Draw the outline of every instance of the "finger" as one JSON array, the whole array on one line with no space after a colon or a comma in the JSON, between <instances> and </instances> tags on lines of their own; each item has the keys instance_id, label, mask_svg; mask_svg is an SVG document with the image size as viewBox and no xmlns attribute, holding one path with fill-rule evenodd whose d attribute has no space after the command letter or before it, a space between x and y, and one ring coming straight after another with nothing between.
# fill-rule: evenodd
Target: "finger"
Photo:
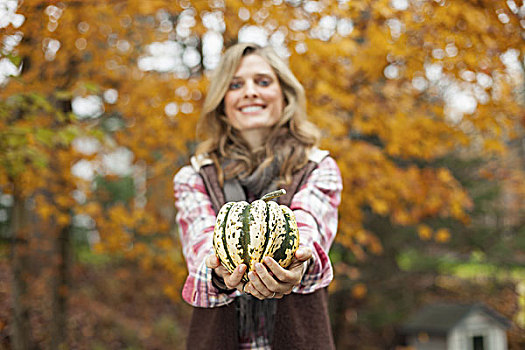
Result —
<instances>
[{"instance_id":1,"label":"finger","mask_svg":"<svg viewBox=\"0 0 525 350\"><path fill-rule=\"evenodd\" d=\"M291 271L285 269L278 264L273 258L269 257L265 257L263 261L270 270L278 280L284 283L289 283L294 281L295 279Z\"/></svg>"},{"instance_id":2,"label":"finger","mask_svg":"<svg viewBox=\"0 0 525 350\"><path fill-rule=\"evenodd\" d=\"M283 298L285 294L281 293L276 293L271 295L269 295L271 296L266 299L279 299Z\"/></svg>"},{"instance_id":3,"label":"finger","mask_svg":"<svg viewBox=\"0 0 525 350\"><path fill-rule=\"evenodd\" d=\"M220 277L224 279L225 278L230 275L230 273L224 266L220 265L219 267L215 268L215 273Z\"/></svg>"},{"instance_id":4,"label":"finger","mask_svg":"<svg viewBox=\"0 0 525 350\"><path fill-rule=\"evenodd\" d=\"M208 256L207 255L205 262L207 267L210 268L214 269L220 266L220 262L216 255L212 254Z\"/></svg>"},{"instance_id":5,"label":"finger","mask_svg":"<svg viewBox=\"0 0 525 350\"><path fill-rule=\"evenodd\" d=\"M302 262L306 261L312 258L313 253L311 248L303 246L298 248L295 254L296 259Z\"/></svg>"},{"instance_id":6,"label":"finger","mask_svg":"<svg viewBox=\"0 0 525 350\"><path fill-rule=\"evenodd\" d=\"M291 270L298 266L303 266L305 262L312 258L313 253L311 249L306 247L300 247L296 252L289 267L288 266L288 270Z\"/></svg>"},{"instance_id":7,"label":"finger","mask_svg":"<svg viewBox=\"0 0 525 350\"><path fill-rule=\"evenodd\" d=\"M288 266L287 270L290 271L296 271L298 268L302 276L306 270L308 262L309 261L301 261L295 257L292 259L292 263Z\"/></svg>"},{"instance_id":8,"label":"finger","mask_svg":"<svg viewBox=\"0 0 525 350\"><path fill-rule=\"evenodd\" d=\"M251 271L248 275L250 280L250 285L254 288L249 289L252 290L252 289L260 294L265 298L268 297L273 294L264 284L259 277L255 272ZM254 295L255 296L256 295L252 293L252 295Z\"/></svg>"},{"instance_id":9,"label":"finger","mask_svg":"<svg viewBox=\"0 0 525 350\"><path fill-rule=\"evenodd\" d=\"M276 292L281 291L281 287L279 283L261 263L256 263L255 265L255 269L257 273L257 275L268 290Z\"/></svg>"},{"instance_id":10,"label":"finger","mask_svg":"<svg viewBox=\"0 0 525 350\"><path fill-rule=\"evenodd\" d=\"M239 292L248 294L247 286L249 282L242 282L241 280L241 282L236 288Z\"/></svg>"},{"instance_id":11,"label":"finger","mask_svg":"<svg viewBox=\"0 0 525 350\"><path fill-rule=\"evenodd\" d=\"M263 300L267 298L258 291L255 288L251 282L252 281L248 282L247 283L244 289L245 293L246 293L250 294L258 299Z\"/></svg>"},{"instance_id":12,"label":"finger","mask_svg":"<svg viewBox=\"0 0 525 350\"><path fill-rule=\"evenodd\" d=\"M241 282L243 276L246 270L246 265L244 264L239 264L234 270L231 275L228 276L224 278L225 282L226 285L230 288L237 288L237 287Z\"/></svg>"}]
</instances>

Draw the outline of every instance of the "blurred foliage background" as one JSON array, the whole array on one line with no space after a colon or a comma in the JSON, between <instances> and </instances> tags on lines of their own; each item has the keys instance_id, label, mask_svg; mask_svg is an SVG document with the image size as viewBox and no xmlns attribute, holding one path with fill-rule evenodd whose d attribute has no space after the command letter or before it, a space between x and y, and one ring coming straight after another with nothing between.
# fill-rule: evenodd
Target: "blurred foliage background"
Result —
<instances>
[{"instance_id":1,"label":"blurred foliage background","mask_svg":"<svg viewBox=\"0 0 525 350\"><path fill-rule=\"evenodd\" d=\"M412 311L431 301L482 302L504 315L514 324L508 332L509 349L522 349L525 345L525 15L525 6L522 0L205 0L107 0L0 0L0 343L2 348L153 349L182 349L191 310L179 297L186 272L175 223L171 180L176 171L188 161L195 144L195 126L209 77L225 47L239 40L274 46L306 88L310 118L323 130L322 148L330 150L341 168L344 184L338 236L330 254L336 273L330 288L331 319L338 349L393 349L403 344L396 329Z\"/></svg>"}]
</instances>

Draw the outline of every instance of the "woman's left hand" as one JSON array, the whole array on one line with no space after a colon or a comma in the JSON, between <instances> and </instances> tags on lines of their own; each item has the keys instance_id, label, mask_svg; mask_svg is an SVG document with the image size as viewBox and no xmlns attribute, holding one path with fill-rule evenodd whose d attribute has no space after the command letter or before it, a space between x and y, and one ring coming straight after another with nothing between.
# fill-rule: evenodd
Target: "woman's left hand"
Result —
<instances>
[{"instance_id":1,"label":"woman's left hand","mask_svg":"<svg viewBox=\"0 0 525 350\"><path fill-rule=\"evenodd\" d=\"M251 271L248 275L250 281L245 285L244 291L259 299L276 298L280 298L291 293L294 286L299 285L306 270L308 260L312 257L312 250L307 247L300 247L296 252L291 264L287 269L282 268L275 260L269 257L265 257L263 261L265 265L258 263L255 266L255 271Z\"/></svg>"}]
</instances>

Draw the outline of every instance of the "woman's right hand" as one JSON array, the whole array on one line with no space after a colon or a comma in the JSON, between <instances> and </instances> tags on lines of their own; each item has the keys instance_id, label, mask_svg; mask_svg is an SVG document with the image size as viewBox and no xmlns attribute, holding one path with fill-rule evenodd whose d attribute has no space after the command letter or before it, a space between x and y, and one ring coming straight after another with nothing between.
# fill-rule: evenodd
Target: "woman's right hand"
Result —
<instances>
[{"instance_id":1,"label":"woman's right hand","mask_svg":"<svg viewBox=\"0 0 525 350\"><path fill-rule=\"evenodd\" d=\"M246 270L246 265L242 264L238 265L232 273L228 273L230 272L220 263L220 261L215 254L212 254L207 257L205 262L207 267L213 269L217 275L223 279L225 284L228 289L236 289L242 293L244 292L244 287L246 282L242 282L242 278Z\"/></svg>"}]
</instances>

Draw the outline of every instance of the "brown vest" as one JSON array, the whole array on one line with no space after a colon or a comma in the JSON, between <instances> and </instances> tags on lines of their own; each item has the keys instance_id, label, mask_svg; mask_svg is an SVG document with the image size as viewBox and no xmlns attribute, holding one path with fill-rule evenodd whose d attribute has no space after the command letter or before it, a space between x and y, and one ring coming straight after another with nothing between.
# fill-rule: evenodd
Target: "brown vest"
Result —
<instances>
[{"instance_id":1,"label":"brown vest","mask_svg":"<svg viewBox=\"0 0 525 350\"><path fill-rule=\"evenodd\" d=\"M275 321L272 349L277 350L297 349L302 350L335 349L328 313L328 289L324 288L310 294L302 294L292 293L278 300ZM225 306L213 308L193 308L193 312L187 342L187 349L216 349L235 350L239 348L238 341L238 321L234 303ZM213 164L199 168L216 214L225 202L225 196L218 182L216 170ZM295 193L305 182L312 171L317 166L316 162L311 161L299 171L295 173L291 184L285 187L287 194L279 198L279 203L289 206Z\"/></svg>"}]
</instances>

